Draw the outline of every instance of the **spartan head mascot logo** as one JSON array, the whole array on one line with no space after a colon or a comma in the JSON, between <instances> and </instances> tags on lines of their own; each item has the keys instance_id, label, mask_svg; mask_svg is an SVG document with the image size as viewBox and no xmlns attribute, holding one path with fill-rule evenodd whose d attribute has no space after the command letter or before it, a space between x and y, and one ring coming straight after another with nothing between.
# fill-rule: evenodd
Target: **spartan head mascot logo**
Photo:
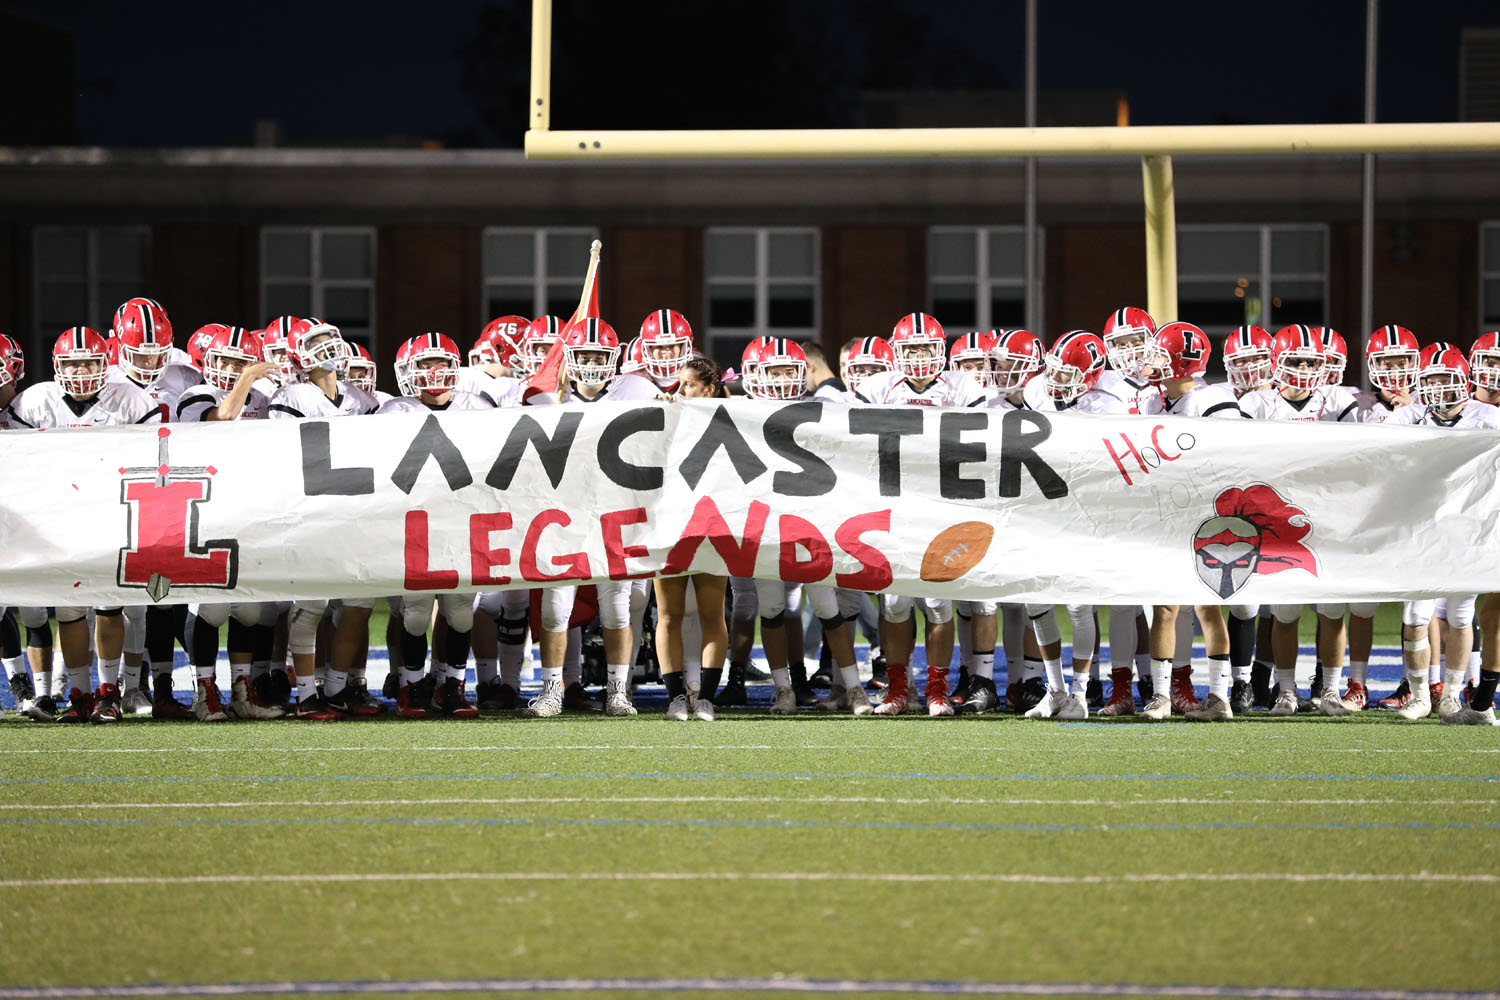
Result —
<instances>
[{"instance_id":1,"label":"spartan head mascot logo","mask_svg":"<svg viewBox=\"0 0 1500 1000\"><path fill-rule=\"evenodd\" d=\"M1245 488L1229 488L1216 497L1214 507L1216 514L1201 523L1194 537L1195 568L1201 580L1221 598L1227 599L1243 587L1253 575L1267 575L1289 570L1303 570L1318 576L1317 555L1302 542L1311 533L1312 525L1306 512L1285 500L1270 486L1258 484Z\"/></svg>"}]
</instances>

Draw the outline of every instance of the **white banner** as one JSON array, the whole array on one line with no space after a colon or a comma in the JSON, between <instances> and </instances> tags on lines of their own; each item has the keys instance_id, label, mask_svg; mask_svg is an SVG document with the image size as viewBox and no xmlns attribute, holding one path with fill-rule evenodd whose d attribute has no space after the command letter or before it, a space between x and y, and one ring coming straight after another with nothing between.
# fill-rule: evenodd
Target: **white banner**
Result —
<instances>
[{"instance_id":1,"label":"white banner","mask_svg":"<svg viewBox=\"0 0 1500 1000\"><path fill-rule=\"evenodd\" d=\"M1015 601L1195 604L1381 600L1500 590L1500 434L1395 427L738 401L530 408L357 418L5 433L0 437L10 481L0 502L0 604L102 605L389 595L421 590L483 590L699 571L828 583L860 590Z\"/></svg>"}]
</instances>

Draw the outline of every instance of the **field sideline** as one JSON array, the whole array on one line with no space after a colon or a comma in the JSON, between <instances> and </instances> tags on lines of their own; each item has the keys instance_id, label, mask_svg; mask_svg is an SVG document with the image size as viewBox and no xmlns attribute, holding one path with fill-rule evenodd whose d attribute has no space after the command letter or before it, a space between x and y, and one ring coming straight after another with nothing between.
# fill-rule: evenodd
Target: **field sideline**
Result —
<instances>
[{"instance_id":1,"label":"field sideline","mask_svg":"<svg viewBox=\"0 0 1500 1000\"><path fill-rule=\"evenodd\" d=\"M1254 718L1233 726L1042 724L996 715L976 720L773 718L754 711L724 712L714 725L588 716L529 721L76 727L5 724L0 742L0 844L9 863L0 879L0 996L468 993L547 992L551 995L952 994L1274 996L1336 999L1446 997L1461 990L1499 997L1500 751L1492 730L1399 724L1371 713L1348 720Z\"/></svg>"}]
</instances>

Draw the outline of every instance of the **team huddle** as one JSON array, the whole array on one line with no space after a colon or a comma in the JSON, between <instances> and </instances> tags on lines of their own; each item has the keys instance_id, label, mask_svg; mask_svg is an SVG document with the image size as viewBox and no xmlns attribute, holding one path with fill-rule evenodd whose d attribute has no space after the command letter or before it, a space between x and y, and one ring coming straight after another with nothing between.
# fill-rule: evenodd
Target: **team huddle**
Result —
<instances>
[{"instance_id":1,"label":"team huddle","mask_svg":"<svg viewBox=\"0 0 1500 1000\"><path fill-rule=\"evenodd\" d=\"M1067 673L1056 606L859 593L830 585L696 575L478 593L408 594L389 597L387 697L402 718L475 718L483 710L547 717L574 710L633 717L632 676L654 603L656 653L673 720L713 720L717 708L746 705L757 628L774 690L772 714L816 710L888 717L922 709L934 717L1009 711L1034 719L1081 720L1096 715L1216 722L1261 709L1273 716L1343 716L1380 706L1401 719L1492 725L1500 666L1500 596L1452 595L1402 604L1403 682L1375 705L1366 690L1376 605L1316 604L1317 668L1309 698L1296 685L1301 605L1112 606L1108 612L1109 693L1104 693L1096 606L1068 605L1073 651ZM500 317L487 324L467 355L441 332L411 337L395 353L396 397L377 390L371 355L322 319L281 317L259 331L210 323L177 348L168 314L155 300L135 297L117 309L108 337L80 325L59 335L52 350L54 380L26 387L23 351L0 333L0 427L15 430L177 422L318 418L545 405L574 406L744 394L760 399L1277 420L1412 424L1463 430L1500 428L1500 331L1483 334L1468 353L1442 342L1421 346L1409 329L1387 325L1371 333L1364 360L1373 391L1344 386L1348 345L1331 327L1241 327L1228 335L1222 352L1227 384L1205 380L1212 347L1204 330L1183 321L1160 326L1138 307L1117 310L1098 334L1071 330L1048 347L1028 330L969 332L951 341L933 316L912 312L886 337L861 337L844 344L834 365L818 345L765 336L748 344L737 377L695 350L692 327L676 309L655 310L628 344L602 319ZM330 597L318 601L201 603L180 607L8 607L0 618L0 649L18 709L36 721L110 723L128 714L187 720L368 717L391 710L365 684L372 600ZM606 681L598 699L583 685L583 629L601 631ZM1245 543L1229 537L1201 539L1200 557L1230 580ZM176 701L170 671L180 644L197 674L192 707ZM1200 630L1208 661L1208 695L1200 700L1192 684L1191 648ZM810 677L804 664L804 602L821 642L821 665ZM523 703L520 678L534 643L540 659L541 692ZM919 695L913 673L917 610L925 620L926 685ZM855 644L856 625L880 653L868 686L862 679ZM229 698L218 688L221 647L231 664ZM998 646L1009 682L1001 692L994 681ZM477 678L474 702L465 687L471 657ZM54 619L63 668L54 669Z\"/></svg>"}]
</instances>

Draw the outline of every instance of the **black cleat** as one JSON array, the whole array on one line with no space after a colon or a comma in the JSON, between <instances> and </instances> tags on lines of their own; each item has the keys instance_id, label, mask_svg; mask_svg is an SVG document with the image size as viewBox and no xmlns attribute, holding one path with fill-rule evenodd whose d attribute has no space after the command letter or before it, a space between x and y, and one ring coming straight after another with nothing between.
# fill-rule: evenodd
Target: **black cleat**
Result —
<instances>
[{"instance_id":1,"label":"black cleat","mask_svg":"<svg viewBox=\"0 0 1500 1000\"><path fill-rule=\"evenodd\" d=\"M1104 706L1105 700L1101 681L1097 678L1090 678L1087 684L1086 695L1086 700L1088 708L1096 711Z\"/></svg>"},{"instance_id":2,"label":"black cleat","mask_svg":"<svg viewBox=\"0 0 1500 1000\"><path fill-rule=\"evenodd\" d=\"M808 687L822 689L831 689L832 685L832 675L831 668L825 665L821 667L807 678Z\"/></svg>"},{"instance_id":3,"label":"black cleat","mask_svg":"<svg viewBox=\"0 0 1500 1000\"><path fill-rule=\"evenodd\" d=\"M962 715L981 714L997 710L1000 706L1000 699L993 679L973 676L968 679L968 688L963 702L956 707L956 713Z\"/></svg>"},{"instance_id":4,"label":"black cleat","mask_svg":"<svg viewBox=\"0 0 1500 1000\"><path fill-rule=\"evenodd\" d=\"M1232 684L1230 695L1230 703L1231 711L1237 716L1249 713L1253 706L1253 702L1250 685L1243 681L1235 680Z\"/></svg>"},{"instance_id":5,"label":"black cleat","mask_svg":"<svg viewBox=\"0 0 1500 1000\"><path fill-rule=\"evenodd\" d=\"M1271 684L1272 672L1270 667L1261 663L1256 663L1252 665L1251 682L1252 707L1259 709L1269 709L1274 701Z\"/></svg>"},{"instance_id":6,"label":"black cleat","mask_svg":"<svg viewBox=\"0 0 1500 1000\"><path fill-rule=\"evenodd\" d=\"M17 709L23 711L26 702L31 701L35 698L35 692L33 680L30 674L23 672L9 678L10 687Z\"/></svg>"},{"instance_id":7,"label":"black cleat","mask_svg":"<svg viewBox=\"0 0 1500 1000\"><path fill-rule=\"evenodd\" d=\"M772 680L769 672L761 669L751 661L740 661L730 664L732 670L737 665L742 668L744 681L757 683Z\"/></svg>"},{"instance_id":8,"label":"black cleat","mask_svg":"<svg viewBox=\"0 0 1500 1000\"><path fill-rule=\"evenodd\" d=\"M888 673L886 657L882 654L874 656L871 661L872 676L866 687L872 690L884 690L888 685Z\"/></svg>"},{"instance_id":9,"label":"black cleat","mask_svg":"<svg viewBox=\"0 0 1500 1000\"><path fill-rule=\"evenodd\" d=\"M58 712L58 706L50 694L44 694L21 704L20 712L37 722L54 722Z\"/></svg>"},{"instance_id":10,"label":"black cleat","mask_svg":"<svg viewBox=\"0 0 1500 1000\"><path fill-rule=\"evenodd\" d=\"M748 702L745 681L745 665L741 662L730 663L727 679L722 689L717 692L711 699L716 707L743 706Z\"/></svg>"},{"instance_id":11,"label":"black cleat","mask_svg":"<svg viewBox=\"0 0 1500 1000\"><path fill-rule=\"evenodd\" d=\"M395 699L399 691L399 670L395 668L391 668L388 672L382 685L382 696L388 699Z\"/></svg>"},{"instance_id":12,"label":"black cleat","mask_svg":"<svg viewBox=\"0 0 1500 1000\"><path fill-rule=\"evenodd\" d=\"M1142 705L1149 703L1155 693L1154 688L1154 682L1149 674L1143 672L1137 682L1137 687Z\"/></svg>"},{"instance_id":13,"label":"black cleat","mask_svg":"<svg viewBox=\"0 0 1500 1000\"><path fill-rule=\"evenodd\" d=\"M1022 680L1016 690L1014 710L1016 714L1023 714L1040 703L1047 695L1047 687L1045 677L1031 677Z\"/></svg>"}]
</instances>

